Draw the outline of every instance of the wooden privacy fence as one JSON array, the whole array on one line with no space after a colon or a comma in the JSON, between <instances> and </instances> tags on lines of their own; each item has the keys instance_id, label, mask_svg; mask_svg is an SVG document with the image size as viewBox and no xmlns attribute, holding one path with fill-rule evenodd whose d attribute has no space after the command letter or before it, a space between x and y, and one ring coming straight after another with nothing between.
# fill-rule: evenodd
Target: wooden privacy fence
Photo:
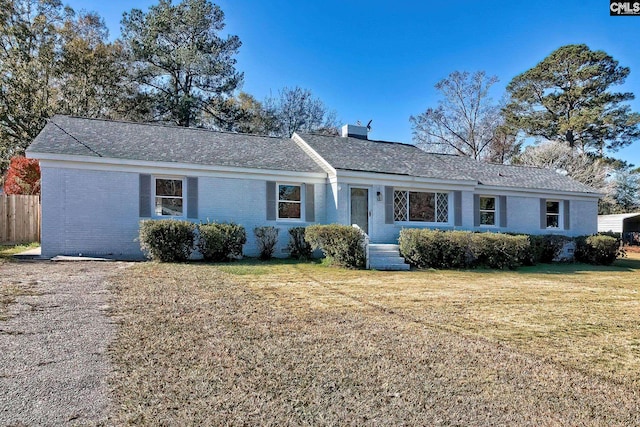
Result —
<instances>
[{"instance_id":1,"label":"wooden privacy fence","mask_svg":"<svg viewBox=\"0 0 640 427\"><path fill-rule=\"evenodd\" d=\"M41 213L39 196L23 195L0 195L0 244L10 244L36 242L40 242Z\"/></svg>"}]
</instances>

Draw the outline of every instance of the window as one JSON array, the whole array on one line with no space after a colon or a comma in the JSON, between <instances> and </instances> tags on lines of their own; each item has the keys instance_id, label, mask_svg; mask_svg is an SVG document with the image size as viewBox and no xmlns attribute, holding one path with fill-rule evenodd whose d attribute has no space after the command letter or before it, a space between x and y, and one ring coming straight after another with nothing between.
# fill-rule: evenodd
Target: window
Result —
<instances>
[{"instance_id":1,"label":"window","mask_svg":"<svg viewBox=\"0 0 640 427\"><path fill-rule=\"evenodd\" d=\"M278 186L278 219L301 219L301 185L282 185L282 184Z\"/></svg>"},{"instance_id":2,"label":"window","mask_svg":"<svg viewBox=\"0 0 640 427\"><path fill-rule=\"evenodd\" d=\"M546 228L560 228L560 201L550 201L546 200Z\"/></svg>"},{"instance_id":3,"label":"window","mask_svg":"<svg viewBox=\"0 0 640 427\"><path fill-rule=\"evenodd\" d=\"M183 216L183 179L155 178L155 214L158 216Z\"/></svg>"},{"instance_id":4,"label":"window","mask_svg":"<svg viewBox=\"0 0 640 427\"><path fill-rule=\"evenodd\" d=\"M448 222L448 193L415 192L409 191L394 191L394 221L434 222L444 223Z\"/></svg>"},{"instance_id":5,"label":"window","mask_svg":"<svg viewBox=\"0 0 640 427\"><path fill-rule=\"evenodd\" d=\"M480 196L479 201L480 221L480 225L492 226L496 225L496 198L494 197Z\"/></svg>"}]
</instances>

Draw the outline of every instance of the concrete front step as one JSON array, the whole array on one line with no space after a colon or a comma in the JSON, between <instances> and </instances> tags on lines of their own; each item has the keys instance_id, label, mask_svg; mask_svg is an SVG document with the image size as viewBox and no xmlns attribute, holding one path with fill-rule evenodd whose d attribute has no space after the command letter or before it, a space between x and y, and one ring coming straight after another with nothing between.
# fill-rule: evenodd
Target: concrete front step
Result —
<instances>
[{"instance_id":1,"label":"concrete front step","mask_svg":"<svg viewBox=\"0 0 640 427\"><path fill-rule=\"evenodd\" d=\"M396 254L395 256L391 256L387 255L383 256L372 256L370 255L371 262L384 263L405 263L404 258L401 257Z\"/></svg>"},{"instance_id":2,"label":"concrete front step","mask_svg":"<svg viewBox=\"0 0 640 427\"><path fill-rule=\"evenodd\" d=\"M378 249L372 249L370 248L369 252L372 254L383 256L399 256L399 252L396 248L396 250L386 249L382 250Z\"/></svg>"},{"instance_id":3,"label":"concrete front step","mask_svg":"<svg viewBox=\"0 0 640 427\"><path fill-rule=\"evenodd\" d=\"M399 256L399 245L389 245L369 244L369 252L373 254L377 254L384 255L388 254L391 255Z\"/></svg>"},{"instance_id":4,"label":"concrete front step","mask_svg":"<svg viewBox=\"0 0 640 427\"><path fill-rule=\"evenodd\" d=\"M409 266L399 254L399 246L394 244L369 244L369 266L371 269L392 271L404 271L409 270Z\"/></svg>"},{"instance_id":5,"label":"concrete front step","mask_svg":"<svg viewBox=\"0 0 640 427\"><path fill-rule=\"evenodd\" d=\"M411 267L407 264L403 262L404 263L383 264L371 263L370 265L370 269L384 271L409 271Z\"/></svg>"},{"instance_id":6,"label":"concrete front step","mask_svg":"<svg viewBox=\"0 0 640 427\"><path fill-rule=\"evenodd\" d=\"M399 251L399 245L395 244L378 244L370 243L369 246L370 250L390 250Z\"/></svg>"}]
</instances>

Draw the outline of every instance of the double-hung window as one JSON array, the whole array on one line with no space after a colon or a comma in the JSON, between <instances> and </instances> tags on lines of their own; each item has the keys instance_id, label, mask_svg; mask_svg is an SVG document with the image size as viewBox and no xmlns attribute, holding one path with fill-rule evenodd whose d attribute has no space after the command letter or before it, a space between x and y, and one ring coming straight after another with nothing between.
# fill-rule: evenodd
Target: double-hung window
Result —
<instances>
[{"instance_id":1,"label":"double-hung window","mask_svg":"<svg viewBox=\"0 0 640 427\"><path fill-rule=\"evenodd\" d=\"M546 228L560 228L560 202L558 201L546 200Z\"/></svg>"},{"instance_id":2,"label":"double-hung window","mask_svg":"<svg viewBox=\"0 0 640 427\"><path fill-rule=\"evenodd\" d=\"M496 198L487 196L479 196L479 207L480 225L489 226L496 226Z\"/></svg>"},{"instance_id":3,"label":"double-hung window","mask_svg":"<svg viewBox=\"0 0 640 427\"><path fill-rule=\"evenodd\" d=\"M448 193L421 192L413 191L396 190L394 193L394 221L398 221L442 223L448 222L448 214L449 210L448 205Z\"/></svg>"},{"instance_id":4,"label":"double-hung window","mask_svg":"<svg viewBox=\"0 0 640 427\"><path fill-rule=\"evenodd\" d=\"M154 204L155 208L155 215L160 216L174 216L179 217L184 215L184 203L183 192L184 184L183 179L165 178L155 178L155 200Z\"/></svg>"},{"instance_id":5,"label":"double-hung window","mask_svg":"<svg viewBox=\"0 0 640 427\"><path fill-rule=\"evenodd\" d=\"M302 211L301 185L279 184L278 187L278 193L277 207L278 219L295 219L299 220L303 217L301 215Z\"/></svg>"}]
</instances>

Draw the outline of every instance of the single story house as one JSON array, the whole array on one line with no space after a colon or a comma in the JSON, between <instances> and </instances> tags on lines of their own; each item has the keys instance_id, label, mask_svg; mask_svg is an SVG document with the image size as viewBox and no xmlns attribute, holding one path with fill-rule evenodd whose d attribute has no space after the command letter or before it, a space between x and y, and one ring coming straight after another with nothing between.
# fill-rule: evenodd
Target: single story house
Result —
<instances>
[{"instance_id":1,"label":"single story house","mask_svg":"<svg viewBox=\"0 0 640 427\"><path fill-rule=\"evenodd\" d=\"M42 252L45 257L61 254L142 258L137 238L140 220L155 218L181 218L196 222L233 221L247 228L246 256L258 254L252 228L271 224L281 229L276 255L285 256L289 227L333 223L356 224L367 233L372 243L396 243L402 227L417 227L539 234L550 233L569 235L591 234L597 232L597 204L600 194L593 189L556 172L539 168L489 164L460 156L428 153L410 144L368 140L366 127L345 125L340 136L295 133L292 138L278 138L157 125L61 116L54 116L26 151L28 156L39 159L42 173Z\"/></svg>"}]
</instances>

